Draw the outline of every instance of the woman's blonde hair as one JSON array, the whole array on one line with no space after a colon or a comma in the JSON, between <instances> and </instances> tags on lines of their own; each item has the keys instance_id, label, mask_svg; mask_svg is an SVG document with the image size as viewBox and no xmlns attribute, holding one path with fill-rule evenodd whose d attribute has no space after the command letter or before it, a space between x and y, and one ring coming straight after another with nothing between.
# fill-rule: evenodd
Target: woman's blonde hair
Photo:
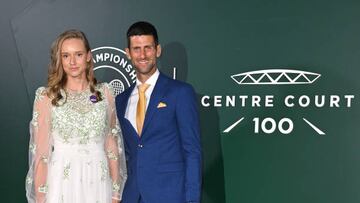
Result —
<instances>
[{"instance_id":1,"label":"woman's blonde hair","mask_svg":"<svg viewBox=\"0 0 360 203\"><path fill-rule=\"evenodd\" d=\"M48 96L52 99L51 103L55 106L59 106L59 100L64 99L60 91L60 90L64 89L67 79L66 73L64 72L61 59L61 48L64 41L68 39L78 39L82 40L86 49L87 53L91 51L90 46L85 34L81 31L73 29L66 31L59 35L53 43L51 47L51 60L49 65L48 82ZM86 71L86 78L89 83L90 91L96 96L96 100L101 102L101 93L97 90L95 88L97 81L94 75L94 69L93 71L94 65L92 58L87 64Z\"/></svg>"}]
</instances>

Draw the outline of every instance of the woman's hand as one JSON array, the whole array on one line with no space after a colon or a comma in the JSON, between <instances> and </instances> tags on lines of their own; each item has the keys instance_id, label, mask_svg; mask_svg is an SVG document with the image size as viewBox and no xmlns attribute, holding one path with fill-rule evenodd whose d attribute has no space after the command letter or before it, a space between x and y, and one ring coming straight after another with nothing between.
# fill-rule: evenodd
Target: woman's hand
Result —
<instances>
[{"instance_id":1,"label":"woman's hand","mask_svg":"<svg viewBox=\"0 0 360 203\"><path fill-rule=\"evenodd\" d=\"M120 200L112 199L112 203L120 203Z\"/></svg>"}]
</instances>

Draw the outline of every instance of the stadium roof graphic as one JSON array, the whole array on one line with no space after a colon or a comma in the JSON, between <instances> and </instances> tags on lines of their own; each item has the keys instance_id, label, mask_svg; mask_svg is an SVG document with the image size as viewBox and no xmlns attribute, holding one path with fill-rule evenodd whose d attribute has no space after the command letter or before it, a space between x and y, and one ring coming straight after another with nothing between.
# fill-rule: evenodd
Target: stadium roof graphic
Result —
<instances>
[{"instance_id":1,"label":"stadium roof graphic","mask_svg":"<svg viewBox=\"0 0 360 203\"><path fill-rule=\"evenodd\" d=\"M260 70L247 72L233 75L231 77L237 84L242 85L264 85L269 84L273 85L290 84L310 84L317 80L321 75L321 74L303 71L287 69L268 69L264 70Z\"/></svg>"}]
</instances>

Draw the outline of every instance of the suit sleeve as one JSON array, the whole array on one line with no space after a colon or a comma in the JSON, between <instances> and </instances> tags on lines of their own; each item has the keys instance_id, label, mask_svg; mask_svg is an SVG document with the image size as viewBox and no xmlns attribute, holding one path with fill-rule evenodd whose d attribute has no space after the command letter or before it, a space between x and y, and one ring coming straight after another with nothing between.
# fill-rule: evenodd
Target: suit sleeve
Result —
<instances>
[{"instance_id":1,"label":"suit sleeve","mask_svg":"<svg viewBox=\"0 0 360 203\"><path fill-rule=\"evenodd\" d=\"M177 96L176 115L177 122L180 133L181 141L184 155L185 159L185 168L186 172L185 177L185 196L187 202L200 202L201 186L201 166L202 160L201 153L200 133L199 118L196 99L195 93L192 87L186 84L177 90L178 94Z\"/></svg>"}]
</instances>

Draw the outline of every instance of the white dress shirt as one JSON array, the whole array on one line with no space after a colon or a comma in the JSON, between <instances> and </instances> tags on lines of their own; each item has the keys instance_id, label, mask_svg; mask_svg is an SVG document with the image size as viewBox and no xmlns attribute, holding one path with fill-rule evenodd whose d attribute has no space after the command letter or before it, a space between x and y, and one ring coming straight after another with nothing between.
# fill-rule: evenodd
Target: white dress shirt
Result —
<instances>
[{"instance_id":1,"label":"white dress shirt","mask_svg":"<svg viewBox=\"0 0 360 203\"><path fill-rule=\"evenodd\" d=\"M136 85L133 90L129 98L125 114L125 118L128 119L134 128L135 129L137 129L136 122L136 117L137 105L139 97L138 92L138 86L142 84L137 78L136 83ZM158 69L156 69L156 71L145 83L150 85L145 92L146 102L146 110L149 104L150 98L150 97L153 91L155 85L160 73Z\"/></svg>"}]
</instances>

